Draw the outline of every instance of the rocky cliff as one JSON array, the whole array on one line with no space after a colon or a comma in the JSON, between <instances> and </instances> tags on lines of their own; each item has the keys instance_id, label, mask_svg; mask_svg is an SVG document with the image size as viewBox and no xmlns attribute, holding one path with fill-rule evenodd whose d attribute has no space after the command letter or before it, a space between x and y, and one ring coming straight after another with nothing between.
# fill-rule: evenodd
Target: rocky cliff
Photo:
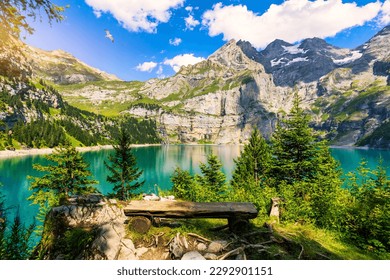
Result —
<instances>
[{"instance_id":1,"label":"rocky cliff","mask_svg":"<svg viewBox=\"0 0 390 280\"><path fill-rule=\"evenodd\" d=\"M293 91L297 91L302 99L302 105L312 117L312 126L319 130L335 145L367 145L375 147L387 147L390 142L381 136L389 116L389 81L390 57L389 53L390 35L390 27L386 27L363 45L351 50L336 47L319 38L309 38L295 45L277 39L263 50L258 51L248 42L232 40L214 53L206 60L194 65L184 66L174 76L164 79L152 79L146 82L123 82L86 66L73 57L60 51L50 52L31 50L29 57L35 58L35 72L60 85L56 86L59 91L69 103L79 108L111 117L125 115L156 121L157 131L165 143L238 143L246 141L252 127L259 127L264 136L269 138L279 117L290 110Z\"/></svg>"}]
</instances>

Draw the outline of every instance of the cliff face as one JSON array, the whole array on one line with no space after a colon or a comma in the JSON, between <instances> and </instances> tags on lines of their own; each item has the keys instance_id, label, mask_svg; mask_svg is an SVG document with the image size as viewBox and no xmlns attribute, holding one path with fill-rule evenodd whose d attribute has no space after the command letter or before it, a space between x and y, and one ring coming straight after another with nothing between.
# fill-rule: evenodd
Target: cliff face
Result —
<instances>
[{"instance_id":1,"label":"cliff face","mask_svg":"<svg viewBox=\"0 0 390 280\"><path fill-rule=\"evenodd\" d=\"M335 47L318 38L307 39L295 45L277 39L261 52L255 49L247 42L232 40L214 53L208 59L197 64L183 67L174 76L164 79L153 79L146 82L123 82L87 66L63 51L45 52L31 49L29 57L35 58L35 72L40 76L62 85L57 86L64 99L75 106L108 116L116 116L127 114L137 118L145 118L155 120L157 124L157 131L165 143L239 143L247 140L252 127L259 127L263 135L267 138L271 135L280 114L290 110L293 92L297 91L302 99L302 105L312 117L314 127L322 132L335 145L369 145L373 147L383 147L387 145L387 138L380 138L384 123L388 123L390 86L389 61L390 27L386 27L362 46L352 50Z\"/></svg>"}]
</instances>

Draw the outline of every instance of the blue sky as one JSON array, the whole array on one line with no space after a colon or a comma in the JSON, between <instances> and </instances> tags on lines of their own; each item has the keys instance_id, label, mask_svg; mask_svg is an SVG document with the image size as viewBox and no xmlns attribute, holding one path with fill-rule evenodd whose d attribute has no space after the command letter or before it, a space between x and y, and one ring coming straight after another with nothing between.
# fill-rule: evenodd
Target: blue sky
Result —
<instances>
[{"instance_id":1,"label":"blue sky","mask_svg":"<svg viewBox=\"0 0 390 280\"><path fill-rule=\"evenodd\" d=\"M390 0L361 0L357 1L343 0L222 0L218 1L204 0L52 0L59 5L69 5L64 14L66 18L63 22L49 26L45 20L31 23L35 29L35 33L26 37L25 41L33 46L48 50L63 49L88 64L115 75L124 80L145 80L157 77L161 78L173 75L182 65L193 64L206 58L231 39L241 39L249 41L260 50L275 39L282 39L293 44L305 38L319 37L334 45L341 47L354 48L365 42L382 28L390 23ZM105 29L112 35L114 42L107 38Z\"/></svg>"}]
</instances>

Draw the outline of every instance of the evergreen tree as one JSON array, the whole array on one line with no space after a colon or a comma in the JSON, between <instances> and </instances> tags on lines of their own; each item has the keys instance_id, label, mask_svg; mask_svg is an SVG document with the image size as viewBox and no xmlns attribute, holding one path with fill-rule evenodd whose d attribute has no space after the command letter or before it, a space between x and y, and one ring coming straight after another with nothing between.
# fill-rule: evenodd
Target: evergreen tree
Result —
<instances>
[{"instance_id":1,"label":"evergreen tree","mask_svg":"<svg viewBox=\"0 0 390 280\"><path fill-rule=\"evenodd\" d=\"M202 176L198 175L195 176L195 180L203 187L205 196L205 200L212 201L223 200L226 194L227 189L226 186L226 176L221 170L222 165L217 156L213 154L209 154L207 158L207 164L203 163L200 164L200 168L201 170Z\"/></svg>"},{"instance_id":2,"label":"evergreen tree","mask_svg":"<svg viewBox=\"0 0 390 280\"><path fill-rule=\"evenodd\" d=\"M177 167L171 177L171 182L173 183L172 190L173 193L176 198L191 201L197 201L197 197L196 199L197 194L195 190L194 184L195 184L193 175L192 177L190 173L190 172L186 170L182 170L181 168Z\"/></svg>"},{"instance_id":3,"label":"evergreen tree","mask_svg":"<svg viewBox=\"0 0 390 280\"><path fill-rule=\"evenodd\" d=\"M273 154L271 173L273 180L272 184L283 198L282 204L283 216L284 219L294 221L298 220L311 221L323 227L337 227L337 220L340 216L343 208L343 199L344 195L341 189L342 182L340 177L341 173L338 162L331 155L327 143L323 141L318 140L313 129L309 127L310 118L300 106L301 101L297 93L294 94L293 106L288 117L280 122L273 136L272 146Z\"/></svg>"},{"instance_id":4,"label":"evergreen tree","mask_svg":"<svg viewBox=\"0 0 390 280\"><path fill-rule=\"evenodd\" d=\"M231 184L234 188L249 188L250 185L260 185L262 181L266 179L271 157L270 149L264 138L261 135L258 129L254 129L249 140L249 143L245 145L243 150L238 158L234 160L235 166L232 177Z\"/></svg>"},{"instance_id":5,"label":"evergreen tree","mask_svg":"<svg viewBox=\"0 0 390 280\"><path fill-rule=\"evenodd\" d=\"M268 217L272 197L277 197L278 195L274 190L268 186L268 180L271 158L270 148L263 137L261 135L258 129L254 129L248 142L244 147L239 157L235 161L235 169L234 169L231 182L232 190L229 194L229 199L233 201L242 201L254 203L259 211L259 216Z\"/></svg>"},{"instance_id":6,"label":"evergreen tree","mask_svg":"<svg viewBox=\"0 0 390 280\"><path fill-rule=\"evenodd\" d=\"M358 245L366 249L379 251L390 250L390 183L385 169L381 160L376 170L372 170L367 167L367 162L363 161L355 173L349 173L348 178L347 185L352 197L350 201L344 230L349 238L353 240Z\"/></svg>"},{"instance_id":7,"label":"evergreen tree","mask_svg":"<svg viewBox=\"0 0 390 280\"><path fill-rule=\"evenodd\" d=\"M19 214L17 214L14 219L14 221L11 227L11 232L6 241L5 248L5 254L4 259L11 260L24 260L28 259L31 253L31 247L29 243L31 237L34 231L35 225L33 222L27 229L21 222Z\"/></svg>"},{"instance_id":8,"label":"evergreen tree","mask_svg":"<svg viewBox=\"0 0 390 280\"><path fill-rule=\"evenodd\" d=\"M0 260L24 260L29 258L31 251L30 241L33 231L35 227L35 223L31 224L27 229L21 222L20 217L18 213L15 217L12 225L10 233L6 233L7 223L6 211L4 201L4 197L0 190Z\"/></svg>"},{"instance_id":9,"label":"evergreen tree","mask_svg":"<svg viewBox=\"0 0 390 280\"><path fill-rule=\"evenodd\" d=\"M92 174L88 169L88 165L80 153L74 147L67 145L55 149L53 153L46 156L46 159L52 162L52 164L45 166L38 164L33 165L34 169L45 172L47 173L41 177L29 177L32 181L30 189L35 192L28 198L34 203L42 206L49 205L51 207L59 203L59 200L63 198L67 198L71 195L81 194L96 191L96 190L92 185L98 183L94 180L89 179Z\"/></svg>"},{"instance_id":10,"label":"evergreen tree","mask_svg":"<svg viewBox=\"0 0 390 280\"><path fill-rule=\"evenodd\" d=\"M317 167L313 165L313 160L316 154L317 149L316 142L315 133L313 129L309 127L310 118L300 106L301 100L296 91L294 94L293 106L287 118L279 122L273 135L272 144L274 158L272 170L272 175L278 182L285 181L289 183L306 179L311 178L315 175Z\"/></svg>"},{"instance_id":11,"label":"evergreen tree","mask_svg":"<svg viewBox=\"0 0 390 280\"><path fill-rule=\"evenodd\" d=\"M122 200L126 200L130 198L136 189L140 188L144 183L144 181L138 181L139 177L141 176L143 171L137 167L136 158L132 152L131 145L131 141L130 134L123 127L120 131L116 145L114 145L114 154L109 156L109 163L105 162L105 165L111 174L107 176L107 182L114 184L114 195L118 198Z\"/></svg>"}]
</instances>

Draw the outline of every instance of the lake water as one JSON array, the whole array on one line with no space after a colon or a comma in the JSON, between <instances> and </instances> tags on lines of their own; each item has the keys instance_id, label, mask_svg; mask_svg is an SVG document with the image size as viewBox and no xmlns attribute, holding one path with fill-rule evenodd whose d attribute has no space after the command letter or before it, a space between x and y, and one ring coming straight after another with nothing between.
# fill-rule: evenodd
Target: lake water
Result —
<instances>
[{"instance_id":1,"label":"lake water","mask_svg":"<svg viewBox=\"0 0 390 280\"><path fill-rule=\"evenodd\" d=\"M230 179L234 164L233 159L238 157L241 147L234 145L169 145L167 146L155 146L134 148L133 150L136 157L138 165L143 171L143 179L145 179L145 184L141 191L146 193L157 192L159 188L165 190L171 188L170 177L176 167L180 167L193 173L200 173L199 162L206 162L207 155L212 152L217 155L223 164L223 170L229 180ZM12 207L10 214L11 218L18 210L25 223L31 223L38 210L37 206L31 204L27 199L30 195L29 186L28 175L35 176L40 176L43 174L31 168L35 163L46 164L46 161L43 156L27 156L0 160L0 181L3 186L1 191L6 196L6 207ZM370 167L374 169L380 156L383 158L385 166L390 165L390 151L386 150L378 150L348 149L334 148L332 151L333 156L340 161L342 169L346 173L355 169L363 158L367 160ZM90 164L90 169L99 184L95 186L104 194L112 192L112 186L106 182L107 171L104 166L104 162L108 157L112 150L99 150L101 151L86 152L82 154Z\"/></svg>"}]
</instances>

